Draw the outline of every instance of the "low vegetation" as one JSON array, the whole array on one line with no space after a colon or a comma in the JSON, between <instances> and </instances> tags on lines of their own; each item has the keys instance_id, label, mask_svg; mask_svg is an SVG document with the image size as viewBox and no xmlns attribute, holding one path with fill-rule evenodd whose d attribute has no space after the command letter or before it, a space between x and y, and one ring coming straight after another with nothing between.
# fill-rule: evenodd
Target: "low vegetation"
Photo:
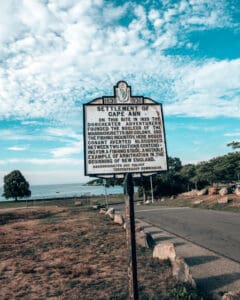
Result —
<instances>
[{"instance_id":1,"label":"low vegetation","mask_svg":"<svg viewBox=\"0 0 240 300\"><path fill-rule=\"evenodd\" d=\"M127 299L128 290L126 249L125 244L125 234L122 228L108 220L105 216L100 215L84 207L50 207L0 212L1 225L0 230L1 243L0 248L0 286L0 299ZM163 262L151 258L151 252L143 248L138 248L139 284L140 299L204 299L198 295L197 291L186 285L179 285L172 276L169 261Z\"/></svg>"}]
</instances>

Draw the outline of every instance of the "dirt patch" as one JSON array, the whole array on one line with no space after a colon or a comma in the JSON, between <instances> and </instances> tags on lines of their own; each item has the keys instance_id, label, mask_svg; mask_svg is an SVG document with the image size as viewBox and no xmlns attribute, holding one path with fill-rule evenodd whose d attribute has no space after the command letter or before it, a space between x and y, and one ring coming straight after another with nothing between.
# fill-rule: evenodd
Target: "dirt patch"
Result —
<instances>
[{"instance_id":1,"label":"dirt patch","mask_svg":"<svg viewBox=\"0 0 240 300\"><path fill-rule=\"evenodd\" d=\"M6 220L4 224L0 226L0 236L1 240L0 249L0 299L127 299L128 290L127 267L127 253L125 245L125 233L119 225L114 224L104 216L91 211L84 211L65 208L49 208L45 209L14 211L11 216L6 212L1 214L2 220ZM140 299L174 299L170 292L176 288L176 282L172 277L169 263L156 260L151 258L151 252L143 248L138 248L139 284Z\"/></svg>"},{"instance_id":2,"label":"dirt patch","mask_svg":"<svg viewBox=\"0 0 240 300\"><path fill-rule=\"evenodd\" d=\"M45 208L32 208L15 210L8 209L10 210L4 210L0 211L0 225L16 222L17 220L22 221L33 219L48 218L59 213L63 212L63 208L53 207L49 208L51 209Z\"/></svg>"}]
</instances>

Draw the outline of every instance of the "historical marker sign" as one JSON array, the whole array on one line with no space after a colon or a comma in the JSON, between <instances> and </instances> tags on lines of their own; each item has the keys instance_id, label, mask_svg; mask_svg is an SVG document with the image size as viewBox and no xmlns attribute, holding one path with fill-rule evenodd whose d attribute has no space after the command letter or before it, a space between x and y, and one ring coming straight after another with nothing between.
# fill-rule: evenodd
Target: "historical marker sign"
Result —
<instances>
[{"instance_id":1,"label":"historical marker sign","mask_svg":"<svg viewBox=\"0 0 240 300\"><path fill-rule=\"evenodd\" d=\"M131 95L131 89L125 81L120 81L114 88L114 96L98 98L84 105L84 130L85 136L84 140L85 156L85 175L91 176L108 177L115 175L117 176L129 173L155 173L161 171L167 170L167 158L164 127L162 108L161 104L144 97Z\"/></svg>"}]
</instances>

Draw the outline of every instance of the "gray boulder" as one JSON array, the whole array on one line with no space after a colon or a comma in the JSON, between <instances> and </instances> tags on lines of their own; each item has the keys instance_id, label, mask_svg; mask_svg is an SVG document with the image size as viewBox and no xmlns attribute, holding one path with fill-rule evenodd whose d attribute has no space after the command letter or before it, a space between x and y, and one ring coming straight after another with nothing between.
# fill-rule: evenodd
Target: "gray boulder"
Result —
<instances>
[{"instance_id":1,"label":"gray boulder","mask_svg":"<svg viewBox=\"0 0 240 300\"><path fill-rule=\"evenodd\" d=\"M153 238L152 239L152 235L148 232L140 231L136 231L136 243L143 247L150 248L148 249L153 249L156 244Z\"/></svg>"},{"instance_id":2,"label":"gray boulder","mask_svg":"<svg viewBox=\"0 0 240 300\"><path fill-rule=\"evenodd\" d=\"M206 188L203 189L198 191L197 192L197 196L202 196L207 194L208 193L208 189Z\"/></svg>"},{"instance_id":3,"label":"gray boulder","mask_svg":"<svg viewBox=\"0 0 240 300\"><path fill-rule=\"evenodd\" d=\"M106 214L106 209L102 208L100 208L99 213L102 214Z\"/></svg>"},{"instance_id":4,"label":"gray boulder","mask_svg":"<svg viewBox=\"0 0 240 300\"><path fill-rule=\"evenodd\" d=\"M238 188L236 188L234 193L238 196L240 196L240 189Z\"/></svg>"},{"instance_id":5,"label":"gray boulder","mask_svg":"<svg viewBox=\"0 0 240 300\"><path fill-rule=\"evenodd\" d=\"M115 208L112 207L108 209L106 213L107 215L109 213L114 214L115 212Z\"/></svg>"},{"instance_id":6,"label":"gray boulder","mask_svg":"<svg viewBox=\"0 0 240 300\"><path fill-rule=\"evenodd\" d=\"M122 215L120 214L115 214L114 217L114 223L121 225L125 224L124 223L124 219Z\"/></svg>"},{"instance_id":7,"label":"gray boulder","mask_svg":"<svg viewBox=\"0 0 240 300\"><path fill-rule=\"evenodd\" d=\"M106 213L106 215L107 215L113 220L114 219L115 209L113 208L109 208Z\"/></svg>"},{"instance_id":8,"label":"gray boulder","mask_svg":"<svg viewBox=\"0 0 240 300\"><path fill-rule=\"evenodd\" d=\"M137 232L144 231L144 227L139 225L138 224L135 228L136 233Z\"/></svg>"},{"instance_id":9,"label":"gray boulder","mask_svg":"<svg viewBox=\"0 0 240 300\"><path fill-rule=\"evenodd\" d=\"M222 188L219 190L219 194L222 196L226 196L228 193L228 189L226 188Z\"/></svg>"},{"instance_id":10,"label":"gray boulder","mask_svg":"<svg viewBox=\"0 0 240 300\"><path fill-rule=\"evenodd\" d=\"M173 276L177 279L177 281L185 283L189 283L194 287L196 287L196 284L190 272L189 266L187 265L183 258L179 257L177 257L173 260L171 260L172 268L172 272Z\"/></svg>"},{"instance_id":11,"label":"gray boulder","mask_svg":"<svg viewBox=\"0 0 240 300\"><path fill-rule=\"evenodd\" d=\"M159 244L157 244L154 248L153 253L153 257L156 257L160 259L161 260L168 260L166 259L174 260L176 257L176 253L175 248L173 243L169 242L163 242Z\"/></svg>"}]
</instances>

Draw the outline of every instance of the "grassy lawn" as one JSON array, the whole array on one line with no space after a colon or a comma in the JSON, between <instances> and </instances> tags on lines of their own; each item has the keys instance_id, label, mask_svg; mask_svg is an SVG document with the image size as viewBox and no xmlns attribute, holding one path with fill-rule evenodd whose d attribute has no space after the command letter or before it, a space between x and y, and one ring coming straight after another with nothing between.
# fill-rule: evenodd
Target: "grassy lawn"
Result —
<instances>
[{"instance_id":1,"label":"grassy lawn","mask_svg":"<svg viewBox=\"0 0 240 300\"><path fill-rule=\"evenodd\" d=\"M89 197L82 197L60 198L49 199L31 200L27 200L29 201L24 200L12 201L8 201L0 202L0 209L9 208L29 207L40 206L55 206L53 205L60 206L65 206L69 207L70 206L74 206L75 201L80 201L85 205L89 205L89 206L97 204L101 204L105 205L106 201L105 196L93 196ZM108 195L107 199L107 203L112 204L119 203L123 203L124 201L124 196L120 194L120 195L116 194L116 195L111 194L113 195Z\"/></svg>"},{"instance_id":2,"label":"grassy lawn","mask_svg":"<svg viewBox=\"0 0 240 300\"><path fill-rule=\"evenodd\" d=\"M59 207L47 206L40 208L33 208L4 211L0 212L0 286L0 299L128 299L127 254L125 243L125 232L120 226L115 224L106 217L84 207L74 207L70 205ZM203 299L196 292L189 287L177 284L171 273L169 261L164 262L151 258L151 251L144 248L137 248L138 256L138 270L140 299Z\"/></svg>"}]
</instances>

